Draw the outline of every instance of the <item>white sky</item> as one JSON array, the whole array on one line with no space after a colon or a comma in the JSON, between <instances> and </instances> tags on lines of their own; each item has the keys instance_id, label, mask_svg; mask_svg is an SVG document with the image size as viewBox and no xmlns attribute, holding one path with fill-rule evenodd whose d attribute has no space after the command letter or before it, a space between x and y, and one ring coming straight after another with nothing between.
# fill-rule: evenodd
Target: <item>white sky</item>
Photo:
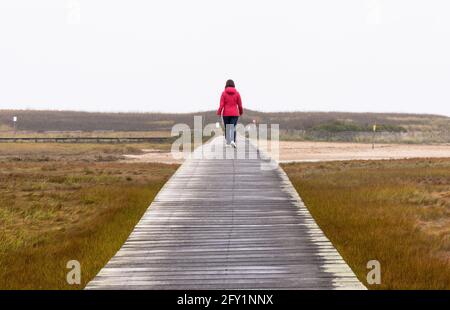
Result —
<instances>
[{"instance_id":1,"label":"white sky","mask_svg":"<svg viewBox=\"0 0 450 310\"><path fill-rule=\"evenodd\" d=\"M216 109L226 79L233 78L243 97L244 107L265 111L331 111L420 112L450 115L450 0L273 0L188 0L0 0L0 109L27 108L102 111L154 111L183 112Z\"/></svg>"}]
</instances>

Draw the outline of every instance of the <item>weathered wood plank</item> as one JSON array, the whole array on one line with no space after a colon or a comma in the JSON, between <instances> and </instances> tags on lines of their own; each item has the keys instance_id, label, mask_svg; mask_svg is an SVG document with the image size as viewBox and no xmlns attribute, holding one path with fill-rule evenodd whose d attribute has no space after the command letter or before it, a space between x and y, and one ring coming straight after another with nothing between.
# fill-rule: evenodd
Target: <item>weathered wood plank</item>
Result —
<instances>
[{"instance_id":1,"label":"weathered wood plank","mask_svg":"<svg viewBox=\"0 0 450 310\"><path fill-rule=\"evenodd\" d=\"M246 154L259 154L257 159L191 159L186 161L165 185L121 249L88 285L86 289L364 289L352 271L314 221L284 172L276 164L273 170L261 169L269 166L267 157L246 141ZM223 146L223 138L216 138L208 144L229 155L236 151ZM197 155L209 148L195 150Z\"/></svg>"}]
</instances>

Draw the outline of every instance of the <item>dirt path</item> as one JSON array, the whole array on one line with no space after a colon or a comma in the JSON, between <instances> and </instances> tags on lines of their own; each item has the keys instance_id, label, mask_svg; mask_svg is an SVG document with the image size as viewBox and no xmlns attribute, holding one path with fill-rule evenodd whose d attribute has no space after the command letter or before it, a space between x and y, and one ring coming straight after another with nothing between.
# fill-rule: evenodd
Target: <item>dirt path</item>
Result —
<instances>
[{"instance_id":1,"label":"dirt path","mask_svg":"<svg viewBox=\"0 0 450 310\"><path fill-rule=\"evenodd\" d=\"M391 159L418 158L439 158L450 157L450 144L430 145L390 144L376 144L373 150L371 144L353 143L317 142L300 142L280 141L280 162L304 162L327 161L352 160L368 160ZM175 163L182 163L182 160L178 160L173 158L170 152L161 151L156 149L146 149L142 155L126 155L126 162L155 162L172 164Z\"/></svg>"}]
</instances>

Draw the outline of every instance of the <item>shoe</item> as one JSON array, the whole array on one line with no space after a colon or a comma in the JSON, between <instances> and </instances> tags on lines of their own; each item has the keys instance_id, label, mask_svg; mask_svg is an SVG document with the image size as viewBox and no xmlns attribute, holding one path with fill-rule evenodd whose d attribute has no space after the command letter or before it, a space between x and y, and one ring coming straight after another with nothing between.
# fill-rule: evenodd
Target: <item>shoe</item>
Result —
<instances>
[{"instance_id":1,"label":"shoe","mask_svg":"<svg viewBox=\"0 0 450 310\"><path fill-rule=\"evenodd\" d=\"M237 147L235 142L234 141L229 144L234 148L236 148Z\"/></svg>"}]
</instances>

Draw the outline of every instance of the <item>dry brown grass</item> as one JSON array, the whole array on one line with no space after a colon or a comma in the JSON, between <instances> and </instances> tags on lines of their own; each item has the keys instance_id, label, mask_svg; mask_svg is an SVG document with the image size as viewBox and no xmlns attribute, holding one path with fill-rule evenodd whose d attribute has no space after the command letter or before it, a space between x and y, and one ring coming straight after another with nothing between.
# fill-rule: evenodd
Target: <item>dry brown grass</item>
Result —
<instances>
[{"instance_id":1,"label":"dry brown grass","mask_svg":"<svg viewBox=\"0 0 450 310\"><path fill-rule=\"evenodd\" d=\"M162 186L176 169L177 165L152 164L144 163L129 164L107 161L92 160L89 154L97 154L93 150L97 146L75 145L85 149L78 155L67 145L51 144L48 149L42 150L51 158L45 161L35 160L14 160L14 158L23 156L21 145L18 152L2 150L3 157L0 163L0 260L0 289L80 289L91 279L120 247ZM69 286L65 279L67 273L66 262L75 259L81 263L82 273L82 284L78 286ZM44 145L36 144L31 156L38 156ZM66 151L72 155L71 160L64 160ZM15 154L8 156L4 155L7 151Z\"/></svg>"},{"instance_id":2,"label":"dry brown grass","mask_svg":"<svg viewBox=\"0 0 450 310\"><path fill-rule=\"evenodd\" d=\"M311 213L325 233L355 272L360 280L366 283L367 262L374 259L379 260L382 268L382 284L378 286L367 286L372 289L450 289L450 159L412 159L391 161L367 161L287 164L283 166Z\"/></svg>"},{"instance_id":3,"label":"dry brown grass","mask_svg":"<svg viewBox=\"0 0 450 310\"><path fill-rule=\"evenodd\" d=\"M128 154L143 154L143 149L154 149L166 151L170 150L171 143L152 143L120 144L107 144L85 143L75 144L77 143L0 143L0 162L9 162L14 161L18 162L37 161L81 161L85 162L100 161L115 161L120 159L124 159L123 155Z\"/></svg>"}]
</instances>

